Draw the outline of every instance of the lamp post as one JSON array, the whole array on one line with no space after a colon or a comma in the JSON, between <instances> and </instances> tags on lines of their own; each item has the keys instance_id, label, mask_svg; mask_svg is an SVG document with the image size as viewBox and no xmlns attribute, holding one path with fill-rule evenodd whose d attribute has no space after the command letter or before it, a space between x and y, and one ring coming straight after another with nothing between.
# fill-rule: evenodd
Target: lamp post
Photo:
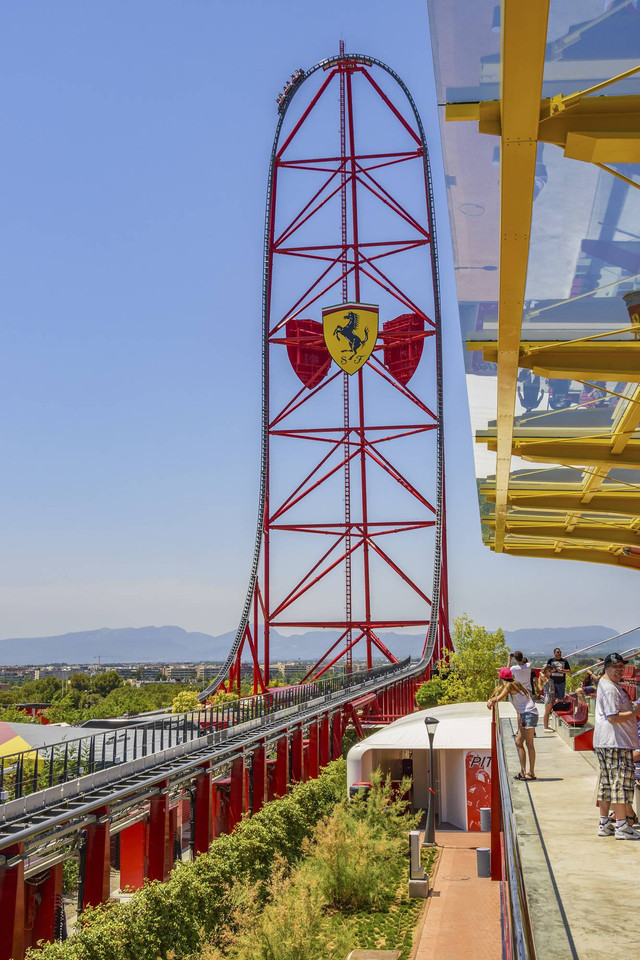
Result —
<instances>
[{"instance_id":1,"label":"lamp post","mask_svg":"<svg viewBox=\"0 0 640 960\"><path fill-rule=\"evenodd\" d=\"M429 799L424 844L427 845L435 845L435 801L434 778L433 745L433 741L439 720L433 717L427 716L424 719L429 741Z\"/></svg>"}]
</instances>

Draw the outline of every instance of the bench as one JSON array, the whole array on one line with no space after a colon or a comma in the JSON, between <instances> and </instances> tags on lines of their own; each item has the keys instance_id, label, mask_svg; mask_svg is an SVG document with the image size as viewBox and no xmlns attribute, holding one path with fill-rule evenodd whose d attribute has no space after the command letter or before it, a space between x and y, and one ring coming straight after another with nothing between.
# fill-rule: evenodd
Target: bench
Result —
<instances>
[{"instance_id":1,"label":"bench","mask_svg":"<svg viewBox=\"0 0 640 960\"><path fill-rule=\"evenodd\" d=\"M589 710L587 702L577 702L574 706L572 713L562 713L558 714L559 718L565 723L570 726L582 726L586 724L588 720L588 714Z\"/></svg>"}]
</instances>

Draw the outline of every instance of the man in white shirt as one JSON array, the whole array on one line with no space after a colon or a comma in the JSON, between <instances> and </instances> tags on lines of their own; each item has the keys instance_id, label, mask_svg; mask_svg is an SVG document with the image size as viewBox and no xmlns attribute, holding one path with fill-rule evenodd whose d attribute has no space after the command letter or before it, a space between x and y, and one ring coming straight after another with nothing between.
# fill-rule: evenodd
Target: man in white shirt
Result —
<instances>
[{"instance_id":1,"label":"man in white shirt","mask_svg":"<svg viewBox=\"0 0 640 960\"><path fill-rule=\"evenodd\" d=\"M597 686L593 745L600 765L600 777L598 789L598 803L600 810L600 821L598 836L609 836L614 834L616 839L627 840L640 840L640 834L633 826L632 805L634 797L634 768L633 753L639 746L637 717L640 713L640 703L633 703L621 685L622 674L626 661L619 653L611 653L604 659L604 673ZM610 821L608 813L613 806L615 826Z\"/></svg>"},{"instance_id":2,"label":"man in white shirt","mask_svg":"<svg viewBox=\"0 0 640 960\"><path fill-rule=\"evenodd\" d=\"M511 669L514 679L521 683L527 690L533 691L531 681L532 668L530 663L522 652L519 650L509 654L507 667Z\"/></svg>"}]
</instances>

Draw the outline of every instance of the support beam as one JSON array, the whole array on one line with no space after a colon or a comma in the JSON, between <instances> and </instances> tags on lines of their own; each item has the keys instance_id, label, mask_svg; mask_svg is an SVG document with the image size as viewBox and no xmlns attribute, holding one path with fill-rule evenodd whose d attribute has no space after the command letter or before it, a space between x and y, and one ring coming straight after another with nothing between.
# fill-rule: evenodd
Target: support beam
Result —
<instances>
[{"instance_id":1,"label":"support beam","mask_svg":"<svg viewBox=\"0 0 640 960\"><path fill-rule=\"evenodd\" d=\"M289 782L289 738L286 734L277 741L277 757L275 787L275 793L276 797L286 796Z\"/></svg>"},{"instance_id":2,"label":"support beam","mask_svg":"<svg viewBox=\"0 0 640 960\"><path fill-rule=\"evenodd\" d=\"M194 850L194 855L207 852L212 841L213 829L212 793L210 768L208 767L196 776L195 791L195 825L193 842Z\"/></svg>"},{"instance_id":3,"label":"support beam","mask_svg":"<svg viewBox=\"0 0 640 960\"><path fill-rule=\"evenodd\" d=\"M569 97L539 98L535 137L539 142L554 144L562 149L567 158L594 163L640 163L640 96L634 95L615 96L585 97L568 104ZM479 102L446 104L446 121L477 121L479 133L496 136L505 135L504 119L501 120L500 101L483 101Z\"/></svg>"},{"instance_id":4,"label":"support beam","mask_svg":"<svg viewBox=\"0 0 640 960\"><path fill-rule=\"evenodd\" d=\"M303 730L301 725L297 725L292 731L291 744L291 776L292 782L302 782L304 773L303 762Z\"/></svg>"},{"instance_id":5,"label":"support beam","mask_svg":"<svg viewBox=\"0 0 640 960\"><path fill-rule=\"evenodd\" d=\"M231 765L231 777L229 804L229 821L228 828L230 834L236 825L241 821L245 808L245 771L244 756L240 755L234 759Z\"/></svg>"},{"instance_id":6,"label":"support beam","mask_svg":"<svg viewBox=\"0 0 640 960\"><path fill-rule=\"evenodd\" d=\"M173 865L173 832L171 828L171 819L168 792L161 792L150 799L148 838L147 873L148 879L152 880L167 881ZM165 781L159 784L161 791L168 791L168 783Z\"/></svg>"},{"instance_id":7,"label":"support beam","mask_svg":"<svg viewBox=\"0 0 640 960\"><path fill-rule=\"evenodd\" d=\"M120 890L135 890L143 888L148 871L147 851L148 837L148 827L145 821L140 821L125 828L119 833L120 853L119 861L120 867Z\"/></svg>"},{"instance_id":8,"label":"support beam","mask_svg":"<svg viewBox=\"0 0 640 960\"><path fill-rule=\"evenodd\" d=\"M13 867L0 870L0 960L23 960L25 946L25 899L24 862L22 860ZM24 844L15 844L3 850L3 855L10 858L24 854Z\"/></svg>"},{"instance_id":9,"label":"support beam","mask_svg":"<svg viewBox=\"0 0 640 960\"><path fill-rule=\"evenodd\" d=\"M588 497L580 484L537 486L526 487L511 483L507 504L512 508L529 511L568 513L576 512L617 516L640 517L640 488L636 491L627 486L618 486L612 490L608 489L609 485L594 492ZM495 488L483 484L479 490L489 503L495 502Z\"/></svg>"},{"instance_id":10,"label":"support beam","mask_svg":"<svg viewBox=\"0 0 640 960\"><path fill-rule=\"evenodd\" d=\"M640 532L608 524L597 524L592 522L582 523L578 520L574 529L568 530L564 523L545 520L538 520L534 522L507 519L506 530L508 535L534 539L584 543L589 542L600 545L609 545L617 547L631 547L640 548ZM489 521L490 525L495 521Z\"/></svg>"},{"instance_id":11,"label":"support beam","mask_svg":"<svg viewBox=\"0 0 640 960\"><path fill-rule=\"evenodd\" d=\"M497 380L496 551L502 551L511 458L521 328L528 260L542 82L545 56L549 0L525 3L520 0L502 0L501 61L501 157L500 264L498 322L499 359Z\"/></svg>"},{"instance_id":12,"label":"support beam","mask_svg":"<svg viewBox=\"0 0 640 960\"><path fill-rule=\"evenodd\" d=\"M640 469L640 439L630 440L618 455L611 452L612 438L604 436L589 440L581 438L575 440L556 438L513 438L512 443L512 451L514 455L530 461L563 465L600 467L606 466L610 469ZM500 439L489 435L487 431L477 432L477 442L485 442L490 450L496 450ZM498 506L500 490L496 487L496 521L500 521ZM504 517L501 527L504 531ZM499 528L497 523L496 536Z\"/></svg>"},{"instance_id":13,"label":"support beam","mask_svg":"<svg viewBox=\"0 0 640 960\"><path fill-rule=\"evenodd\" d=\"M541 559L555 559L598 563L623 567L640 570L640 556L632 554L616 553L603 549L572 546L565 546L558 552L552 545L532 544L526 544L520 545L514 542L505 542L505 553L513 557L522 556Z\"/></svg>"},{"instance_id":14,"label":"support beam","mask_svg":"<svg viewBox=\"0 0 640 960\"><path fill-rule=\"evenodd\" d=\"M251 814L257 813L268 799L267 790L267 772L266 749L264 745L260 745L254 749L253 753L251 770L252 770L252 805Z\"/></svg>"},{"instance_id":15,"label":"support beam","mask_svg":"<svg viewBox=\"0 0 640 960\"><path fill-rule=\"evenodd\" d=\"M342 714L339 709L332 714L332 760L339 759L342 755L342 737L343 731L342 718Z\"/></svg>"},{"instance_id":16,"label":"support beam","mask_svg":"<svg viewBox=\"0 0 640 960\"><path fill-rule=\"evenodd\" d=\"M327 766L330 761L330 722L328 714L324 714L320 720L319 745L319 762L321 768Z\"/></svg>"},{"instance_id":17,"label":"support beam","mask_svg":"<svg viewBox=\"0 0 640 960\"><path fill-rule=\"evenodd\" d=\"M86 842L84 864L83 900L82 907L97 906L109 899L110 893L110 826L108 818L103 823L99 821L109 816L109 809L105 806L93 811L98 821L87 825L86 830Z\"/></svg>"},{"instance_id":18,"label":"support beam","mask_svg":"<svg viewBox=\"0 0 640 960\"><path fill-rule=\"evenodd\" d=\"M308 734L308 773L310 779L316 779L319 775L320 768L319 759L319 730L317 720L313 720L309 725Z\"/></svg>"},{"instance_id":19,"label":"support beam","mask_svg":"<svg viewBox=\"0 0 640 960\"><path fill-rule=\"evenodd\" d=\"M59 863L48 870L43 880L38 885L36 890L39 901L36 908L30 939L30 946L35 948L39 941L51 942L54 940L57 905L62 902L63 870L63 864Z\"/></svg>"},{"instance_id":20,"label":"support beam","mask_svg":"<svg viewBox=\"0 0 640 960\"><path fill-rule=\"evenodd\" d=\"M548 341L523 341L519 347L518 367L529 369L536 375L549 378L634 382L640 384L640 341L583 340L585 341L555 343ZM476 341L467 341L467 349L471 351L481 351L484 361L498 363L498 342Z\"/></svg>"}]
</instances>

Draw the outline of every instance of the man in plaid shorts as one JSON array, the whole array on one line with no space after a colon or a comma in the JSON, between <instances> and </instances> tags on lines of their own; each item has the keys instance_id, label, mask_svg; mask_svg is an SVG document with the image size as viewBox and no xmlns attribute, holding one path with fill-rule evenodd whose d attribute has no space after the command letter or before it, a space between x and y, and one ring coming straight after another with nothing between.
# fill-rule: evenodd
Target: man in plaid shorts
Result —
<instances>
[{"instance_id":1,"label":"man in plaid shorts","mask_svg":"<svg viewBox=\"0 0 640 960\"><path fill-rule=\"evenodd\" d=\"M640 713L640 703L634 705L621 685L622 674L626 661L619 653L611 653L604 659L604 673L598 685L595 710L594 749L600 765L600 777L598 791L598 803L600 810L600 820L598 836L613 836L621 840L640 840L640 831L634 828L633 804L635 783L633 753L640 747L637 718ZM612 806L616 825L611 822L608 814Z\"/></svg>"}]
</instances>

